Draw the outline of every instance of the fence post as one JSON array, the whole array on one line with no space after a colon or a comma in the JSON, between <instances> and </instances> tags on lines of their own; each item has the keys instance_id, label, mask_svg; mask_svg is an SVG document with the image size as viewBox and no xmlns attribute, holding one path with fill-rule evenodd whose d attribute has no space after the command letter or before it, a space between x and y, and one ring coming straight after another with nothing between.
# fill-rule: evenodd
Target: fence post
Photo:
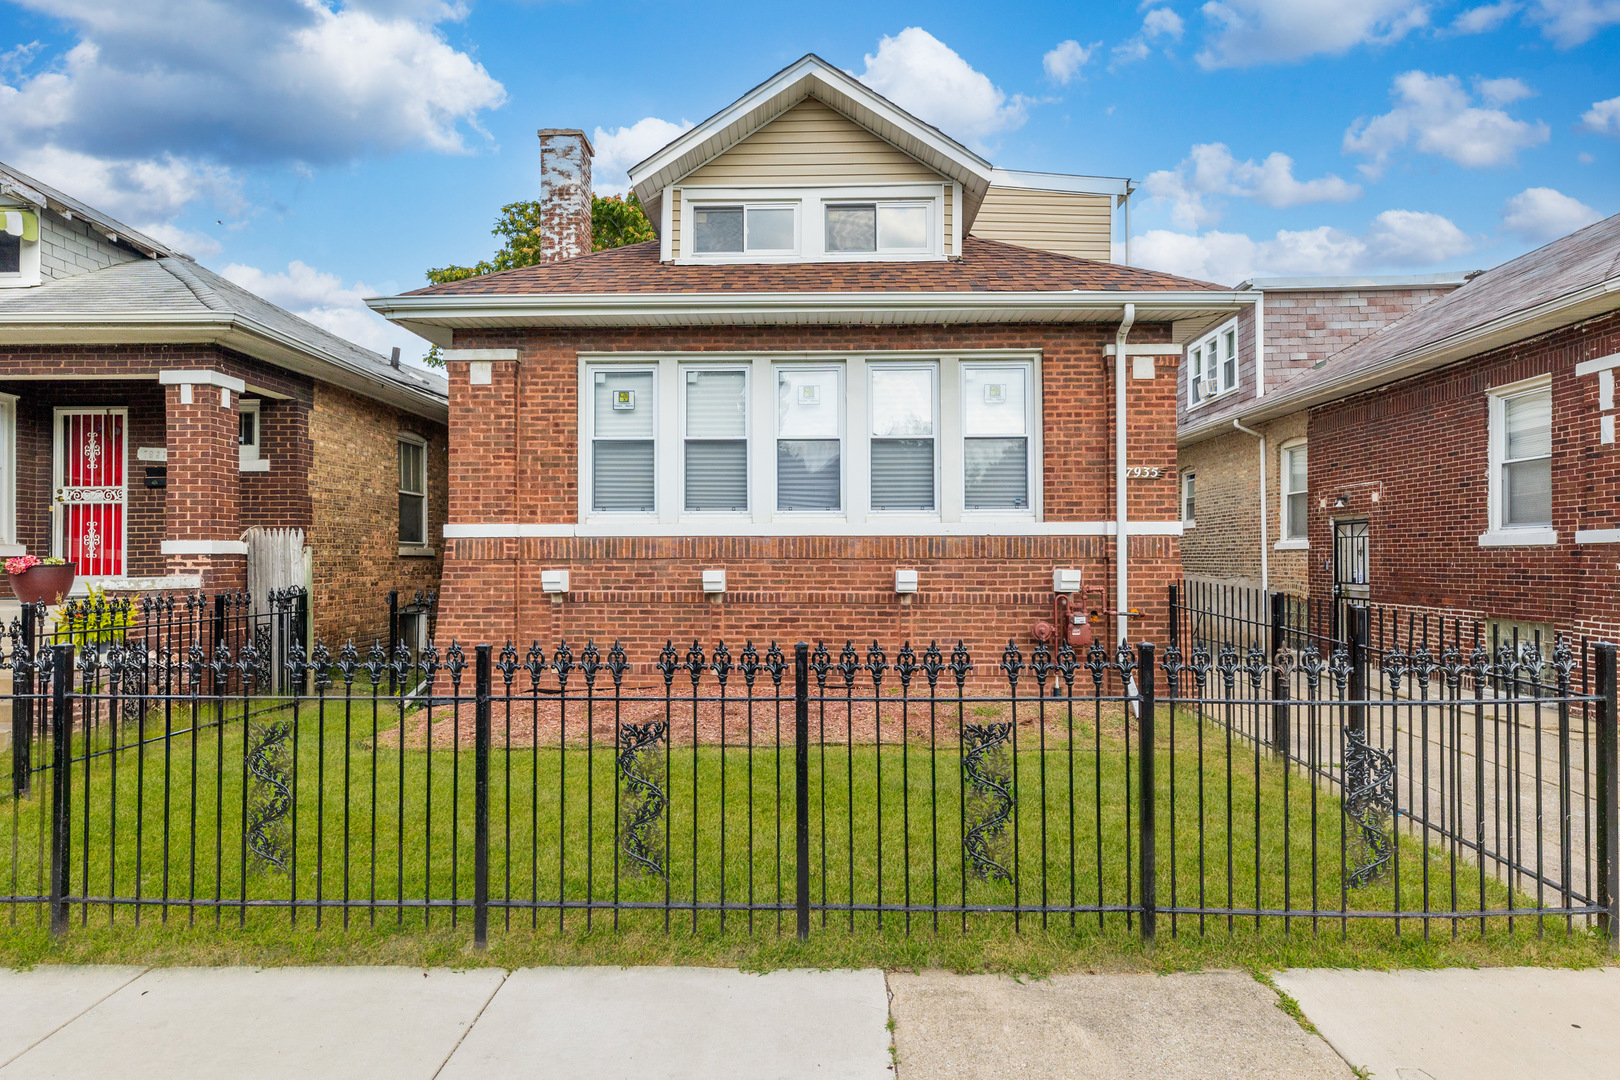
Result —
<instances>
[{"instance_id":1,"label":"fence post","mask_svg":"<svg viewBox=\"0 0 1620 1080\"><path fill-rule=\"evenodd\" d=\"M313 647L309 639L309 598L307 590L300 588L296 597L293 619L293 634L307 657ZM307 693L309 688L308 670L306 666L299 678L300 684L297 688L298 693Z\"/></svg>"},{"instance_id":2,"label":"fence post","mask_svg":"<svg viewBox=\"0 0 1620 1080\"><path fill-rule=\"evenodd\" d=\"M1367 608L1353 606L1348 608L1349 662L1349 697L1354 702L1364 702L1367 698L1367 648L1369 633ZM1366 708L1364 704L1351 704L1348 710L1348 723L1350 728L1358 732L1365 733Z\"/></svg>"},{"instance_id":3,"label":"fence post","mask_svg":"<svg viewBox=\"0 0 1620 1080\"><path fill-rule=\"evenodd\" d=\"M1168 586L1169 620L1169 642L1172 647L1180 648L1179 628L1180 618L1179 589L1177 584L1173 583Z\"/></svg>"},{"instance_id":4,"label":"fence post","mask_svg":"<svg viewBox=\"0 0 1620 1080\"><path fill-rule=\"evenodd\" d=\"M1156 853L1155 840L1156 822L1155 701L1154 645L1144 642L1138 646L1139 744L1139 835L1141 902L1141 933L1144 943L1152 944L1155 939L1157 902Z\"/></svg>"},{"instance_id":5,"label":"fence post","mask_svg":"<svg viewBox=\"0 0 1620 1080\"><path fill-rule=\"evenodd\" d=\"M475 674L475 809L473 913L474 917L474 947L480 949L487 947L489 870L489 768L491 733L491 702L492 668L491 645L479 643L476 647Z\"/></svg>"},{"instance_id":6,"label":"fence post","mask_svg":"<svg viewBox=\"0 0 1620 1080\"><path fill-rule=\"evenodd\" d=\"M70 779L72 736L71 687L74 648L70 642L53 646L52 689L53 702L51 723L53 742L52 806L49 889L50 927L53 937L66 932L68 924L68 907L65 897L69 890L70 846Z\"/></svg>"},{"instance_id":7,"label":"fence post","mask_svg":"<svg viewBox=\"0 0 1620 1080\"><path fill-rule=\"evenodd\" d=\"M1273 731L1272 746L1286 758L1290 748L1290 733L1287 701L1290 690L1287 675L1277 662L1278 655L1286 646L1287 622L1287 595L1279 592L1270 593L1270 657L1272 665L1273 687Z\"/></svg>"},{"instance_id":8,"label":"fence post","mask_svg":"<svg viewBox=\"0 0 1620 1080\"><path fill-rule=\"evenodd\" d=\"M1597 816L1596 859L1599 882L1599 904L1607 910L1599 916L1599 924L1608 936L1611 955L1620 951L1620 740L1617 736L1617 719L1620 715L1620 688L1617 684L1617 646L1604 641L1596 645L1598 703L1595 735L1598 743L1596 755Z\"/></svg>"},{"instance_id":9,"label":"fence post","mask_svg":"<svg viewBox=\"0 0 1620 1080\"><path fill-rule=\"evenodd\" d=\"M796 916L797 937L801 940L808 940L810 926L809 775L809 748L808 643L800 642L795 645L794 675L795 773Z\"/></svg>"},{"instance_id":10,"label":"fence post","mask_svg":"<svg viewBox=\"0 0 1620 1080\"><path fill-rule=\"evenodd\" d=\"M388 615L388 656L390 665L389 676L389 693L392 695L398 693L397 676L392 666L393 658L399 644L399 634L398 589L388 591L387 595Z\"/></svg>"}]
</instances>

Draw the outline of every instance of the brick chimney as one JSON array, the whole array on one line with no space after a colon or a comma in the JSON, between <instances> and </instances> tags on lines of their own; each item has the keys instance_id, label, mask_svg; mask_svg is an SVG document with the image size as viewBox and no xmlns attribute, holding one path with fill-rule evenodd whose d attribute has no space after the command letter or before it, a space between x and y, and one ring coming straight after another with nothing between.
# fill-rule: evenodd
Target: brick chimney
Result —
<instances>
[{"instance_id":1,"label":"brick chimney","mask_svg":"<svg viewBox=\"0 0 1620 1080\"><path fill-rule=\"evenodd\" d=\"M542 129L538 131L541 148L541 210L542 260L547 263L591 253L593 240L591 164L594 150L584 132L576 129Z\"/></svg>"}]
</instances>

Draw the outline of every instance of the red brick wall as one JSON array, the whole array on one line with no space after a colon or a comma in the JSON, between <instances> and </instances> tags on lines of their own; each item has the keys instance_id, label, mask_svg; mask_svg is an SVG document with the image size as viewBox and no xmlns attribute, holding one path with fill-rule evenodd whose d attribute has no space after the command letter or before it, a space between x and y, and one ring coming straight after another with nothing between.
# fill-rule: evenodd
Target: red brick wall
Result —
<instances>
[{"instance_id":1,"label":"red brick wall","mask_svg":"<svg viewBox=\"0 0 1620 1080\"><path fill-rule=\"evenodd\" d=\"M1479 613L1488 617L1549 624L1574 632L1610 636L1620 633L1620 548L1611 544L1576 545L1576 530L1620 527L1620 451L1599 441L1598 375L1575 376L1578 362L1620 352L1620 315L1610 315L1310 411L1311 590L1320 597L1331 593L1332 518L1366 517L1370 523L1372 600L1379 603ZM1553 392L1553 519L1559 543L1546 547L1480 547L1478 537L1488 529L1488 389L1550 372ZM1345 510L1330 509L1340 494L1348 501Z\"/></svg>"},{"instance_id":2,"label":"red brick wall","mask_svg":"<svg viewBox=\"0 0 1620 1080\"><path fill-rule=\"evenodd\" d=\"M466 539L449 541L438 635L441 642L570 637L633 641L645 661L666 638L860 638L967 639L982 661L1014 638L1028 648L1030 624L1050 611L1053 566L1079 566L1089 588L1103 588L1112 607L1112 540L1106 537L883 537L850 535L802 538ZM1049 521L1107 521L1113 518L1113 428L1112 326L836 327L520 332L457 335L456 348L517 348L519 362L495 362L491 386L469 386L467 363L451 363L450 520L459 523L570 523L578 520L578 355L583 352L734 351L1039 350L1042 360L1045 519ZM1130 481L1130 514L1135 520L1176 520L1174 424L1177 362L1160 356L1155 380L1130 380L1129 464L1159 465L1161 477ZM1159 636L1165 585L1180 575L1177 537L1137 537L1131 542L1133 600L1147 615L1140 633ZM570 568L572 594L558 605L540 592L540 570ZM919 568L922 592L907 606L892 591L895 566ZM705 567L728 570L728 590L722 602L703 599L699 574ZM1132 341L1167 341L1169 326L1137 326Z\"/></svg>"}]
</instances>

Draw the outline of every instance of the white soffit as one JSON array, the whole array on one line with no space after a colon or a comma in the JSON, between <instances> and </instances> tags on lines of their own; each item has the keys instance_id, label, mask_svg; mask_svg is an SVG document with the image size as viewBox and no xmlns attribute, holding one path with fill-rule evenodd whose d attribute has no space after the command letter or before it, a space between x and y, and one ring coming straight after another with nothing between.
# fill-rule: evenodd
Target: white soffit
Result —
<instances>
[{"instance_id":1,"label":"white soffit","mask_svg":"<svg viewBox=\"0 0 1620 1080\"><path fill-rule=\"evenodd\" d=\"M808 98L816 98L940 174L963 185L963 233L967 232L991 182L991 163L815 55L810 53L628 170L632 189L656 222L664 189L705 165Z\"/></svg>"}]
</instances>

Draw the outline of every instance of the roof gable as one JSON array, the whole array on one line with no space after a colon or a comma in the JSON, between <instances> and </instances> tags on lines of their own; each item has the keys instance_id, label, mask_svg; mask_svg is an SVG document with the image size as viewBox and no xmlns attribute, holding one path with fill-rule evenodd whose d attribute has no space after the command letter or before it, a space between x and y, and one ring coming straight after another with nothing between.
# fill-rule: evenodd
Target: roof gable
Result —
<instances>
[{"instance_id":1,"label":"roof gable","mask_svg":"<svg viewBox=\"0 0 1620 1080\"><path fill-rule=\"evenodd\" d=\"M815 99L934 172L963 186L964 228L969 227L988 188L992 169L990 163L938 130L920 120L819 57L809 53L629 170L632 188L655 222L660 218L664 188L693 174L806 100Z\"/></svg>"},{"instance_id":2,"label":"roof gable","mask_svg":"<svg viewBox=\"0 0 1620 1080\"><path fill-rule=\"evenodd\" d=\"M807 98L682 179L682 185L744 186L767 182L785 184L829 184L901 180L939 183L941 174L817 99Z\"/></svg>"}]
</instances>

